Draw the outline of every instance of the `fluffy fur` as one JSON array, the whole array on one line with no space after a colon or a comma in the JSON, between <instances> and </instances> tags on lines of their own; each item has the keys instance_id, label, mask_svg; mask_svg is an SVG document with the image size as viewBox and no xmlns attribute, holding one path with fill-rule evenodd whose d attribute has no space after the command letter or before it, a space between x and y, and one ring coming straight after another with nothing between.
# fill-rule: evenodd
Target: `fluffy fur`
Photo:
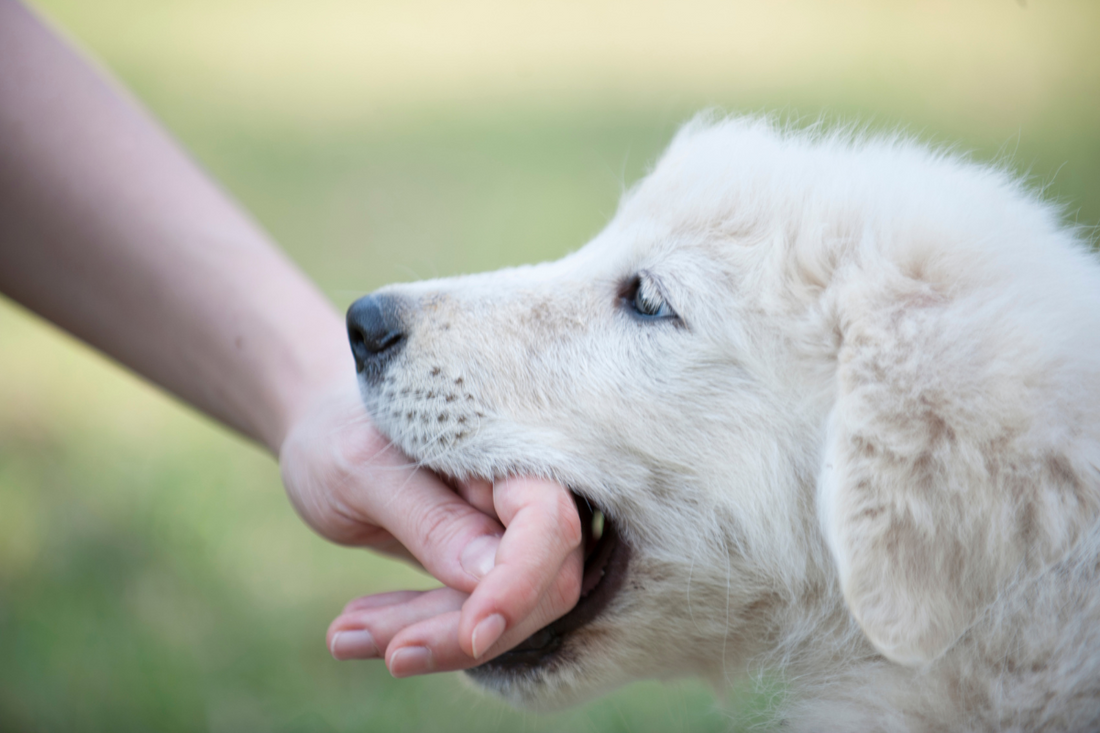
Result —
<instances>
[{"instance_id":1,"label":"fluffy fur","mask_svg":"<svg viewBox=\"0 0 1100 733\"><path fill-rule=\"evenodd\" d=\"M786 131L762 119L696 120L682 129L650 175L628 193L607 229L581 250L555 263L388 288L406 326L407 344L364 397L378 424L403 450L434 469L454 476L532 473L555 477L601 507L633 550L625 584L602 615L570 635L560 653L536 670L487 678L490 685L517 704L562 705L637 678L700 674L724 684L749 676L780 680L787 701L776 715L789 730L1096 730L1100 720L1100 268L1084 242L1059 222L1058 212L1006 173L897 138L868 138L833 131ZM648 305L663 303L675 316L641 317L632 293L640 287Z\"/></svg>"}]
</instances>

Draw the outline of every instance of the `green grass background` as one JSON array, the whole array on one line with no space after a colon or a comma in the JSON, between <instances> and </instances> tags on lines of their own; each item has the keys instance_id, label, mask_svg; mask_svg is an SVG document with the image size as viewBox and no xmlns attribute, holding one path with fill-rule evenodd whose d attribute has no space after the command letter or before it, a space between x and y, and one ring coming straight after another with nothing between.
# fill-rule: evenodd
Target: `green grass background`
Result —
<instances>
[{"instance_id":1,"label":"green grass background","mask_svg":"<svg viewBox=\"0 0 1100 733\"><path fill-rule=\"evenodd\" d=\"M35 0L34 5L131 89L221 183L248 208L339 307L385 282L480 270L559 256L579 246L609 219L622 188L641 176L680 122L701 108L774 113L785 119L857 121L876 129L904 128L922 138L1010 164L1065 206L1068 220L1090 227L1100 221L1100 3L998 0L899 2L520 2L213 0ZM297 520L281 492L276 466L267 456L4 300L0 302L0 731L718 731L749 726L769 700L736 693L718 702L699 682L641 683L584 707L551 716L518 712L468 691L457 675L394 681L379 663L336 663L323 648L324 627L346 599L363 593L432 583L402 565L324 543Z\"/></svg>"}]
</instances>

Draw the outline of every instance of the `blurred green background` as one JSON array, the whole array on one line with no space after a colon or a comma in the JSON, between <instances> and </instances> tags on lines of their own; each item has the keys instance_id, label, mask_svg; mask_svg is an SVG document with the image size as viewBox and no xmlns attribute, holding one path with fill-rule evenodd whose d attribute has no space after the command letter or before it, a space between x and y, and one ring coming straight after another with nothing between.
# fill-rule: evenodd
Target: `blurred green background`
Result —
<instances>
[{"instance_id":1,"label":"blurred green background","mask_svg":"<svg viewBox=\"0 0 1100 733\"><path fill-rule=\"evenodd\" d=\"M738 112L775 112L784 119L861 121L876 129L899 128L986 159L1006 161L1066 207L1067 219L1090 227L1100 220L1100 3L997 0L898 2L606 2L283 0L35 0L37 8L127 85L276 238L342 309L360 294L390 281L458 273L556 257L579 246L608 219L623 188L643 174L679 123L703 106ZM766 700L734 694L718 703L699 682L641 683L585 707L554 715L522 714L468 691L457 675L394 682L379 663L336 663L326 653L322 635L330 618L354 595L402 587L428 587L432 581L397 564L326 544L299 523L282 494L275 463L255 448L161 394L6 301L0 301L0 730L7 731L718 731L749 726Z\"/></svg>"}]
</instances>

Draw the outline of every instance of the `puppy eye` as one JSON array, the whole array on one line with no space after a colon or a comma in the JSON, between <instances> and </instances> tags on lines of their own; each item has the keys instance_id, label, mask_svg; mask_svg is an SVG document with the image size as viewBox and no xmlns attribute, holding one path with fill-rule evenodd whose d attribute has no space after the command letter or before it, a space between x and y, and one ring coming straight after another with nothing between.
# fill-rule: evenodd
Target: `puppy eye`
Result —
<instances>
[{"instance_id":1,"label":"puppy eye","mask_svg":"<svg viewBox=\"0 0 1100 733\"><path fill-rule=\"evenodd\" d=\"M625 295L624 299L636 315L649 319L677 318L676 314L666 302L653 280L649 277L642 275L634 279Z\"/></svg>"}]
</instances>

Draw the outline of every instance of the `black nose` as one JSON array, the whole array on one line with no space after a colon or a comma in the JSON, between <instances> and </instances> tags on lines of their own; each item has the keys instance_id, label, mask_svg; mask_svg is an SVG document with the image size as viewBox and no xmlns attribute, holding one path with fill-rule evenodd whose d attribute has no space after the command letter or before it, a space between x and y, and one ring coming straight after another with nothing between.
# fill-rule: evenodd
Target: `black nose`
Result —
<instances>
[{"instance_id":1,"label":"black nose","mask_svg":"<svg viewBox=\"0 0 1100 733\"><path fill-rule=\"evenodd\" d=\"M393 296L383 295L367 295L355 301L347 311L346 321L349 339L358 372L372 379L380 376L386 362L399 351L405 342L406 336L400 316L399 300Z\"/></svg>"}]
</instances>

